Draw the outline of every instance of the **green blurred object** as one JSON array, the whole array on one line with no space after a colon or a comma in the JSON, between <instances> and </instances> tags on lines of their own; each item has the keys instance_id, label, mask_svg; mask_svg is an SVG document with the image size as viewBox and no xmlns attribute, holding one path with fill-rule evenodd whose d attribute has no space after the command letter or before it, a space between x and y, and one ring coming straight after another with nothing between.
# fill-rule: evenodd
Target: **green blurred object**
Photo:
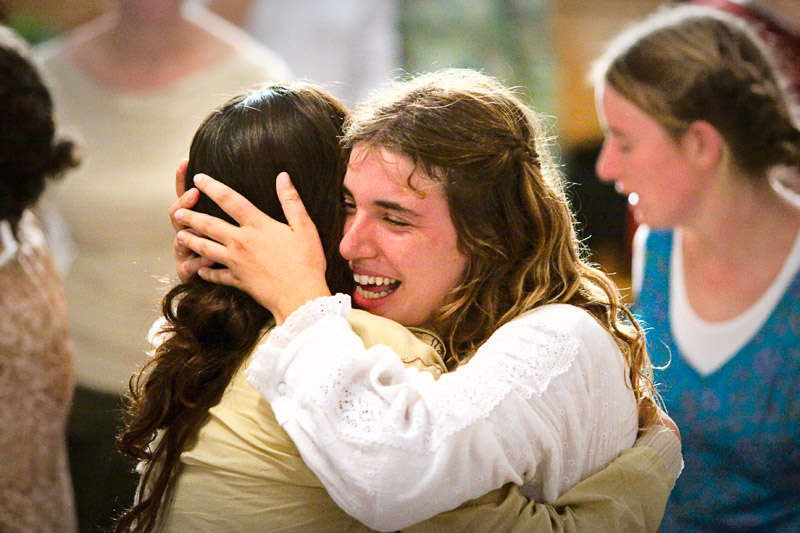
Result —
<instances>
[{"instance_id":1,"label":"green blurred object","mask_svg":"<svg viewBox=\"0 0 800 533\"><path fill-rule=\"evenodd\" d=\"M9 15L6 24L16 31L31 44L37 44L53 37L58 33L57 26L54 20L48 15L33 10L17 11Z\"/></svg>"},{"instance_id":2,"label":"green blurred object","mask_svg":"<svg viewBox=\"0 0 800 533\"><path fill-rule=\"evenodd\" d=\"M407 0L399 2L399 26L402 37L404 69L410 74L450 67L464 67L476 69L498 78L505 84L518 87L523 98L542 114L553 115L555 107L555 59L548 22L552 1L546 0Z\"/></svg>"}]
</instances>

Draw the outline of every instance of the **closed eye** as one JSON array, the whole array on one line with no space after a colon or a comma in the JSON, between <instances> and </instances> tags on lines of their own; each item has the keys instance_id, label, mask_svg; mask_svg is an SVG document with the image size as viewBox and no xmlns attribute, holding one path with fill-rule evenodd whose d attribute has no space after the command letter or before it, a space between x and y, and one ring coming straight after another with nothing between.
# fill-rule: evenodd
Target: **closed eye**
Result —
<instances>
[{"instance_id":1,"label":"closed eye","mask_svg":"<svg viewBox=\"0 0 800 533\"><path fill-rule=\"evenodd\" d=\"M384 216L384 220L389 224L396 227L403 228L412 226L413 225L403 220L399 219L389 216Z\"/></svg>"}]
</instances>

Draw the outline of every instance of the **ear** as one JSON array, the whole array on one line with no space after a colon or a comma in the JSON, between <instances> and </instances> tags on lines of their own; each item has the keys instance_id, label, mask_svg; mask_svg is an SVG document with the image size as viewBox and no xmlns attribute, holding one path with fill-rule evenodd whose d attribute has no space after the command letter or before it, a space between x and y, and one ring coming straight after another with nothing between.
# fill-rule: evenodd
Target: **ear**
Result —
<instances>
[{"instance_id":1,"label":"ear","mask_svg":"<svg viewBox=\"0 0 800 533\"><path fill-rule=\"evenodd\" d=\"M687 130L681 137L679 142L685 154L695 165L704 170L712 169L720 163L725 143L723 137L715 127L706 121L698 120L692 123Z\"/></svg>"}]
</instances>

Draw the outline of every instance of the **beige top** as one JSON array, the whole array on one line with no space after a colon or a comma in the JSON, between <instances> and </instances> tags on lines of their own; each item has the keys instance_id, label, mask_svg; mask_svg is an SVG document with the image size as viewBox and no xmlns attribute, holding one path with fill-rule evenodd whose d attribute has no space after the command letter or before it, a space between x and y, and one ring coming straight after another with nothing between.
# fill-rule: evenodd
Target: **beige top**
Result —
<instances>
[{"instance_id":1,"label":"beige top","mask_svg":"<svg viewBox=\"0 0 800 533\"><path fill-rule=\"evenodd\" d=\"M61 285L41 230L32 214L26 211L18 227L18 240L12 237L9 224L5 221L0 222L0 345L0 531L71 532L76 527L72 493L67 461L65 434L73 383L71 346L67 329L66 305Z\"/></svg>"},{"instance_id":2,"label":"beige top","mask_svg":"<svg viewBox=\"0 0 800 533\"><path fill-rule=\"evenodd\" d=\"M235 375L219 404L210 409L208 421L201 428L196 443L182 454L172 500L161 527L166 532L314 531L370 531L337 506L316 477L305 464L291 439L278 424L268 403L257 391L248 385L244 371L249 362L249 358ZM440 356L428 345L418 341L409 331L393 322L361 312L354 312L352 325L367 345L375 344L379 340L409 354L407 363L432 372L438 376L444 367Z\"/></svg>"},{"instance_id":3,"label":"beige top","mask_svg":"<svg viewBox=\"0 0 800 533\"><path fill-rule=\"evenodd\" d=\"M212 531L216 532L339 531L371 531L336 506L317 478L305 464L287 433L279 426L269 405L247 382L244 373L248 360L234 377L219 404L211 409L194 445L182 454L172 498L162 519L160 531L173 532ZM536 504L524 497L517 486L509 485L413 527L409 531L538 531L654 531L658 525L675 479L652 446L629 449L609 467L570 490L552 506ZM436 353L396 323L355 310L349 321L367 347L380 342L405 355L406 363L435 371L442 361ZM665 457L680 456L678 449L659 452Z\"/></svg>"},{"instance_id":4,"label":"beige top","mask_svg":"<svg viewBox=\"0 0 800 533\"><path fill-rule=\"evenodd\" d=\"M147 330L158 315L157 306L175 272L172 247L174 232L168 220L168 210L175 198L175 171L181 159L187 157L191 140L202 119L231 96L261 83L288 79L288 68L266 49L252 46L240 47L229 60L189 76L167 90L125 95L99 87L76 66L59 39L43 44L37 51L54 97L57 117L66 131L77 134L84 152L83 166L52 187L44 202L57 207L69 230L73 246L73 261L64 280L76 356L76 379L81 384L110 392L123 391L129 378L145 359Z\"/></svg>"}]
</instances>

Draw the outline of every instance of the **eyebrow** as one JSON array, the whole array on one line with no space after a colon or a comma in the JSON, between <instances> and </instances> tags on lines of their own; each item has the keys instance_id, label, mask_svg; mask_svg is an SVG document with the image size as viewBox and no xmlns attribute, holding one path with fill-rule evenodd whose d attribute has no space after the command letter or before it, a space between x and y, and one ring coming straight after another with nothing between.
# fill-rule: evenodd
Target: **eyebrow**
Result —
<instances>
[{"instance_id":1,"label":"eyebrow","mask_svg":"<svg viewBox=\"0 0 800 533\"><path fill-rule=\"evenodd\" d=\"M388 200L374 200L371 205L390 211L398 213L415 218L419 218L420 216L417 212L410 209L400 204L400 203ZM353 194L346 186L342 185L342 190L345 197L353 198Z\"/></svg>"}]
</instances>

